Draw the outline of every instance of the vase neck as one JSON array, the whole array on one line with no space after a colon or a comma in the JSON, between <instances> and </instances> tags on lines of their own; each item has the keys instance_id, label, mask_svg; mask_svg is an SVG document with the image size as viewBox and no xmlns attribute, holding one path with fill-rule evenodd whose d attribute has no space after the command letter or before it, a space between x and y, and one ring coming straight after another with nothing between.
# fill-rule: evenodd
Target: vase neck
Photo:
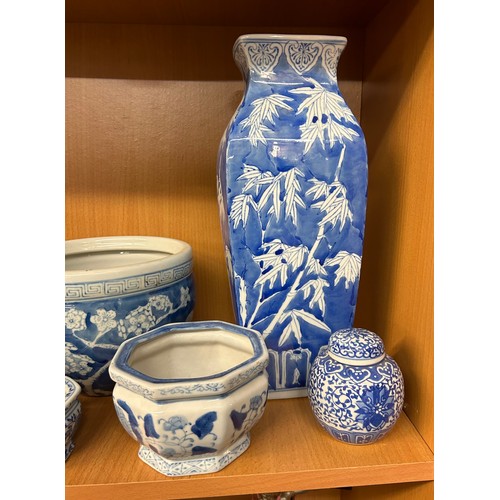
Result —
<instances>
[{"instance_id":1,"label":"vase neck","mask_svg":"<svg viewBox=\"0 0 500 500\"><path fill-rule=\"evenodd\" d=\"M344 37L305 35L243 35L236 40L233 50L234 59L246 81L253 80L274 81L294 81L309 78L325 81L337 81L337 69L338 61L347 41Z\"/></svg>"}]
</instances>

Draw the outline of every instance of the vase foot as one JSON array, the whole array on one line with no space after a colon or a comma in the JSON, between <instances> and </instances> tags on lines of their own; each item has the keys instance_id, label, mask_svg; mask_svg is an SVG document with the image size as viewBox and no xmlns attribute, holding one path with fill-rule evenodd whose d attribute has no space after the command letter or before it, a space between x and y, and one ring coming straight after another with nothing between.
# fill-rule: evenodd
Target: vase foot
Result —
<instances>
[{"instance_id":1,"label":"vase foot","mask_svg":"<svg viewBox=\"0 0 500 500\"><path fill-rule=\"evenodd\" d=\"M216 455L205 457L180 460L174 460L165 458L154 452L141 444L138 455L141 460L157 471L168 476L180 476L202 474L217 472L225 467L232 462L244 452L250 446L250 438L249 434L244 434L232 445L226 450Z\"/></svg>"}]
</instances>

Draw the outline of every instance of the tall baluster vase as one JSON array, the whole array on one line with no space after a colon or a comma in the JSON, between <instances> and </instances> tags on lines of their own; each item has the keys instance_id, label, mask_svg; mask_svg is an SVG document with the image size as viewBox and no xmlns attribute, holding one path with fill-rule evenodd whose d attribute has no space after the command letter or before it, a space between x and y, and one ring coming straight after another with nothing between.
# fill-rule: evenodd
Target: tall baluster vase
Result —
<instances>
[{"instance_id":1,"label":"tall baluster vase","mask_svg":"<svg viewBox=\"0 0 500 500\"><path fill-rule=\"evenodd\" d=\"M307 396L307 384L310 368L321 346L326 345L332 332L353 326L361 266L367 191L367 155L363 131L340 93L337 81L337 63L347 41L341 36L243 35L234 43L233 56L244 77L246 85L243 99L227 127L219 148L217 182L221 224L236 322L262 332L269 350L269 399Z\"/></svg>"}]
</instances>

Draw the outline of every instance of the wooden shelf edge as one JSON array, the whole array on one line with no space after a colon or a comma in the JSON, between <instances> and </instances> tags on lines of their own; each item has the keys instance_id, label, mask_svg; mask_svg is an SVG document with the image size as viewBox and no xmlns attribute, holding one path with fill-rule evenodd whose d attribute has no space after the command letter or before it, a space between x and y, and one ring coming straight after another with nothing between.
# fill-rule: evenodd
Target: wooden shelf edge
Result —
<instances>
[{"instance_id":1,"label":"wooden shelf edge","mask_svg":"<svg viewBox=\"0 0 500 500\"><path fill-rule=\"evenodd\" d=\"M229 482L227 477L222 478L197 476L198 478L190 477L189 493L186 494L183 481L157 481L111 484L75 485L66 487L66 500L93 500L117 497L128 500L144 498L145 494L151 500L155 499L204 498L217 497L223 495L240 495L280 491L312 490L334 488L403 483L430 481L434 481L434 461L399 465L346 468L332 470L312 471L308 474L298 474L294 472L276 474L240 476ZM387 476L392 476L395 480L390 483L386 480Z\"/></svg>"}]
</instances>

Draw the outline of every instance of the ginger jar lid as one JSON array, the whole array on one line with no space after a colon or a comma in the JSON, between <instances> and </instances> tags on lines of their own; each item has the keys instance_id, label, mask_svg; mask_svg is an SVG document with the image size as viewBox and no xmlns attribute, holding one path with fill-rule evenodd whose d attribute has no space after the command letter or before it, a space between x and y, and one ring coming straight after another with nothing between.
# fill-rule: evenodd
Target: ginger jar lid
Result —
<instances>
[{"instance_id":1,"label":"ginger jar lid","mask_svg":"<svg viewBox=\"0 0 500 500\"><path fill-rule=\"evenodd\" d=\"M368 330L360 328L349 328L339 330L332 334L329 340L328 351L330 357L339 362L351 365L369 365L377 363L384 359L385 355L384 345L382 339L376 334Z\"/></svg>"}]
</instances>

